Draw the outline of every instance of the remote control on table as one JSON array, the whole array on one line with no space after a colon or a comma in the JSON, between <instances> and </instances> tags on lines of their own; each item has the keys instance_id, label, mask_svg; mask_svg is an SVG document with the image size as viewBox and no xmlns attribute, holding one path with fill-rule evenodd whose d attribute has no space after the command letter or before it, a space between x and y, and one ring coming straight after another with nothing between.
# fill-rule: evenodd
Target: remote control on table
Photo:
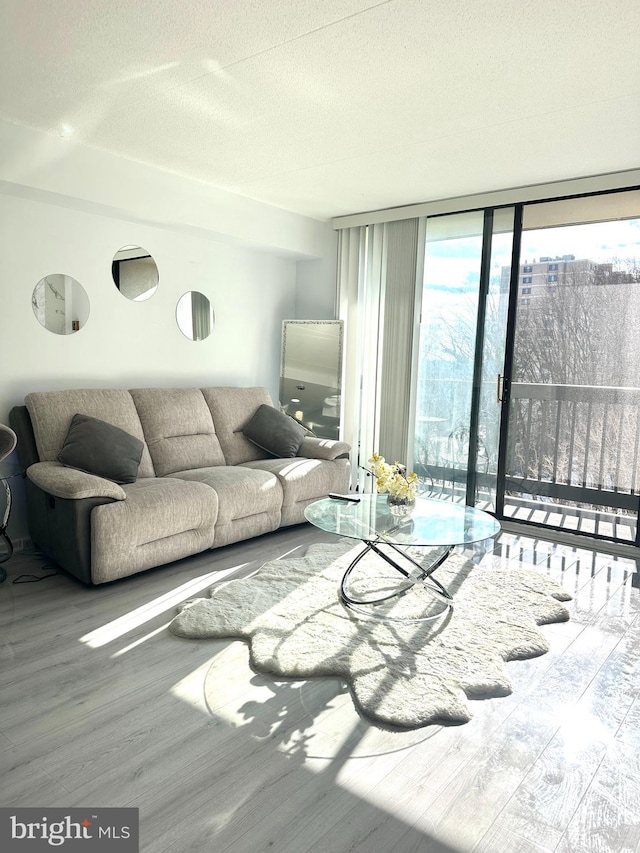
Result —
<instances>
[{"instance_id":1,"label":"remote control on table","mask_svg":"<svg viewBox=\"0 0 640 853\"><path fill-rule=\"evenodd\" d=\"M341 494L333 493L329 493L328 497L332 499L337 500L356 503L360 502L360 497L355 495Z\"/></svg>"}]
</instances>

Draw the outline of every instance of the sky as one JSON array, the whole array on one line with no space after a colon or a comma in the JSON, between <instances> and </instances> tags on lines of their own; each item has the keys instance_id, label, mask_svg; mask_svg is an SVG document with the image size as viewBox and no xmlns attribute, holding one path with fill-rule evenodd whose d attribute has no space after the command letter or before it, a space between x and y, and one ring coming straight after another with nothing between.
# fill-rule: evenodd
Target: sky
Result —
<instances>
[{"instance_id":1,"label":"sky","mask_svg":"<svg viewBox=\"0 0 640 853\"><path fill-rule=\"evenodd\" d=\"M542 255L556 255L573 254L577 259L588 258L597 261L610 261L616 258L640 257L640 219L627 220L556 227L523 232L521 258L523 263L526 259L538 258Z\"/></svg>"},{"instance_id":2,"label":"sky","mask_svg":"<svg viewBox=\"0 0 640 853\"><path fill-rule=\"evenodd\" d=\"M640 219L633 219L557 227L524 231L522 237L521 263L532 262L542 256L574 255L577 260L587 258L600 262L636 257L640 258ZM481 236L473 236L426 243L425 278L430 290L453 292L472 292L477 289L479 280ZM494 244L499 240L501 244L500 257L496 258L495 245L492 266L494 274L499 275L502 265L510 265L510 248L506 234L494 239Z\"/></svg>"}]
</instances>

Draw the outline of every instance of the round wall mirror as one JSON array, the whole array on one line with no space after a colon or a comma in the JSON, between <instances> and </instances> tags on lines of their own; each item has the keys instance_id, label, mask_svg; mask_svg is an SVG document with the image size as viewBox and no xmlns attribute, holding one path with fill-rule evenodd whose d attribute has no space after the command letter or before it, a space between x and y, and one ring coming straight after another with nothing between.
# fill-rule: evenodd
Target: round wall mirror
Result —
<instances>
[{"instance_id":1,"label":"round wall mirror","mask_svg":"<svg viewBox=\"0 0 640 853\"><path fill-rule=\"evenodd\" d=\"M208 298L199 291L189 291L182 295L177 304L176 313L176 318L179 329L189 339L195 341L205 340L211 333L215 320L214 311Z\"/></svg>"},{"instance_id":2,"label":"round wall mirror","mask_svg":"<svg viewBox=\"0 0 640 853\"><path fill-rule=\"evenodd\" d=\"M87 322L90 309L88 296L82 285L76 279L64 274L51 274L46 276L37 283L32 294L32 305L35 316L42 326L55 334L66 335L79 331Z\"/></svg>"},{"instance_id":3,"label":"round wall mirror","mask_svg":"<svg viewBox=\"0 0 640 853\"><path fill-rule=\"evenodd\" d=\"M159 277L157 265L152 257L146 250L139 246L130 245L121 248L114 256L112 264L112 274L114 282L119 291L127 298L133 301L143 301L150 298L157 290Z\"/></svg>"}]
</instances>

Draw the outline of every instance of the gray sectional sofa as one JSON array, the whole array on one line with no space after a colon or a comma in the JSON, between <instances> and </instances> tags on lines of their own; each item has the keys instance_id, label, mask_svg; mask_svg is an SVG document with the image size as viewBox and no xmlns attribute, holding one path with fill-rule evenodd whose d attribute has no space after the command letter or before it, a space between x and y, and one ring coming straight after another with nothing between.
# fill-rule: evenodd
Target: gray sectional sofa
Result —
<instances>
[{"instance_id":1,"label":"gray sectional sofa","mask_svg":"<svg viewBox=\"0 0 640 853\"><path fill-rule=\"evenodd\" d=\"M10 421L18 435L18 457L26 469L26 498L31 540L50 558L86 584L102 584L209 549L219 547L304 521L304 507L329 493L348 490L350 446L342 442L316 438L274 407L264 387L165 388L73 390L31 393L11 412ZM255 428L260 414L283 420L287 457L278 456L261 446ZM98 445L76 463L73 453L85 450L86 428L97 425L108 431L96 438ZM273 433L265 441L265 447L274 439Z\"/></svg>"}]
</instances>

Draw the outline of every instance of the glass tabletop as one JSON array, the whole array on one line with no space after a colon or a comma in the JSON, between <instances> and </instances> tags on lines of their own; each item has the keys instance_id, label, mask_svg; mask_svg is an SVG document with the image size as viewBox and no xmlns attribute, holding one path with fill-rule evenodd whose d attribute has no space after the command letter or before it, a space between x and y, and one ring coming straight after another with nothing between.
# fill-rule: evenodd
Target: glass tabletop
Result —
<instances>
[{"instance_id":1,"label":"glass tabletop","mask_svg":"<svg viewBox=\"0 0 640 853\"><path fill-rule=\"evenodd\" d=\"M313 525L325 531L367 542L387 537L396 544L422 546L445 546L460 545L484 540L496 535L501 527L494 517L483 511L467 506L439 500L417 497L415 506L410 515L402 517L395 516L388 509L386 495L362 494L358 503L336 500L328 498L317 501L305 507L305 516Z\"/></svg>"}]
</instances>

